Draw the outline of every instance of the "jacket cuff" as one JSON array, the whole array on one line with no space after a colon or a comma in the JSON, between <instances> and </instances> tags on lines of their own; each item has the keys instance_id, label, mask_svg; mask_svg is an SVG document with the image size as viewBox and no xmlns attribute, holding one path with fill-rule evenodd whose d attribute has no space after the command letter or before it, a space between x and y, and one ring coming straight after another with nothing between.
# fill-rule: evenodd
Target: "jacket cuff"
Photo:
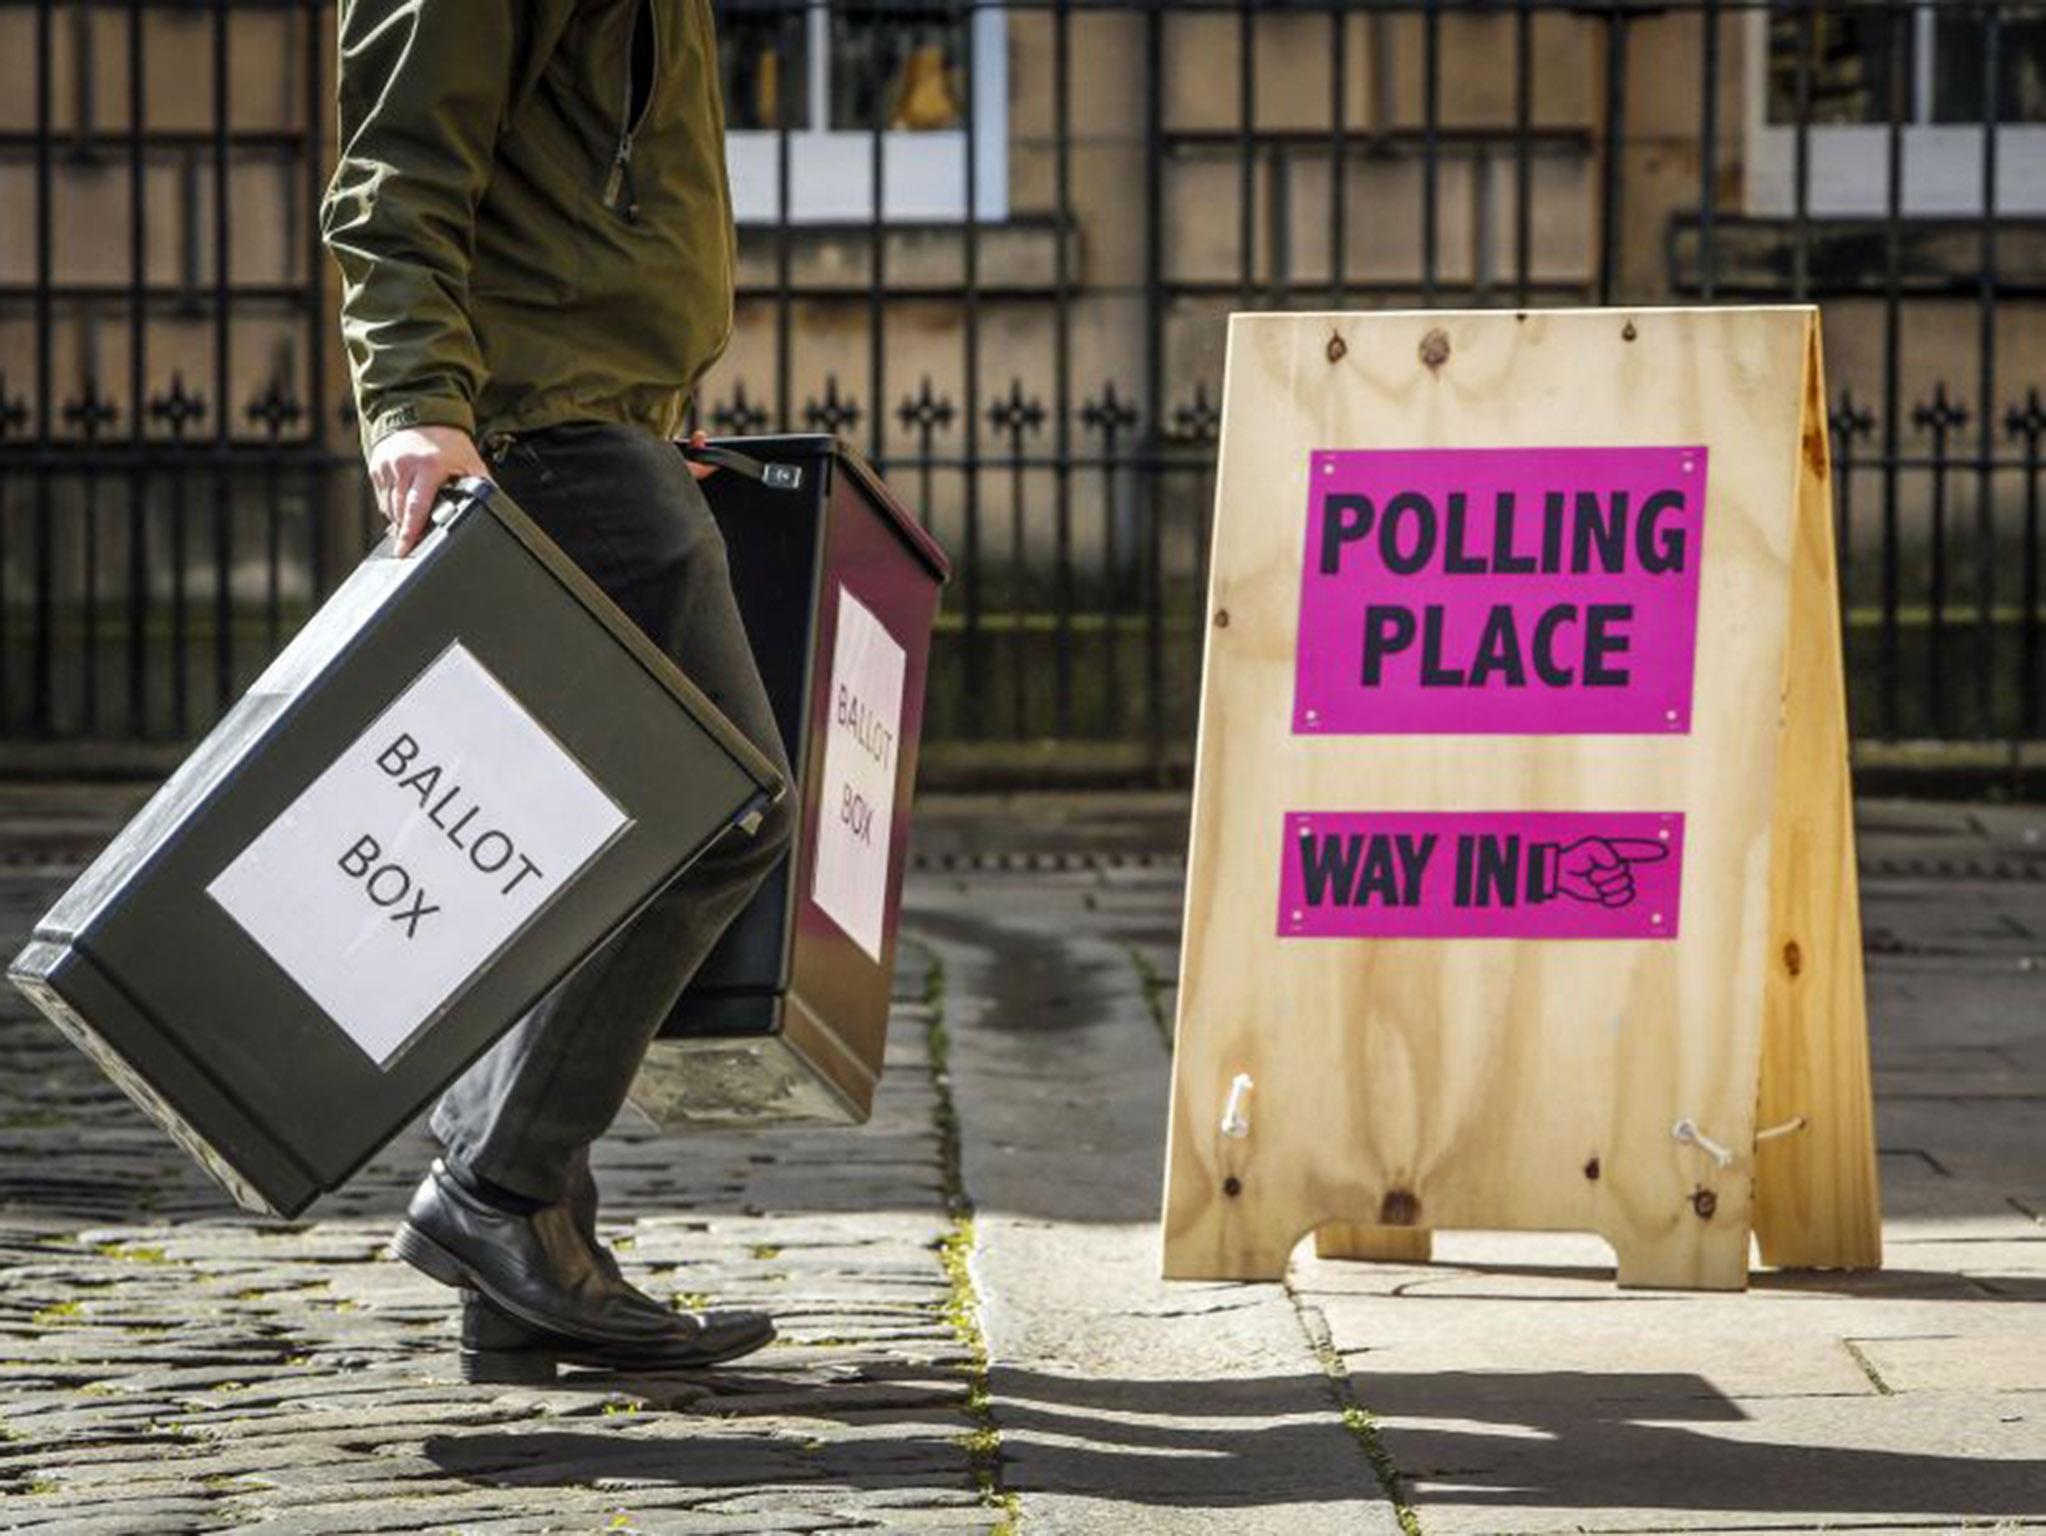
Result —
<instances>
[{"instance_id":1,"label":"jacket cuff","mask_svg":"<svg viewBox=\"0 0 2046 1536\"><path fill-rule=\"evenodd\" d=\"M458 428L474 438L475 422L473 410L467 401L455 396L420 396L399 399L384 405L373 415L365 417L362 432L363 450L368 453L384 438L399 430L425 426L441 426Z\"/></svg>"}]
</instances>

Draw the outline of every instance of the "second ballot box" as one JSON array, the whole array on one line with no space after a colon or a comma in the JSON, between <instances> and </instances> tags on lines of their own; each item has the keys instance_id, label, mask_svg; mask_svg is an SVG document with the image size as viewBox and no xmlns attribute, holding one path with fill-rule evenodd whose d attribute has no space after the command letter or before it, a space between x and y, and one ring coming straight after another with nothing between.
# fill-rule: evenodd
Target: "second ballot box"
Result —
<instances>
[{"instance_id":1,"label":"second ballot box","mask_svg":"<svg viewBox=\"0 0 2046 1536\"><path fill-rule=\"evenodd\" d=\"M409 559L369 556L34 931L10 978L248 1209L290 1216L347 1179L552 986L719 836L756 823L783 787L773 766L504 494L481 481L461 481L436 504L433 529Z\"/></svg>"},{"instance_id":2,"label":"second ballot box","mask_svg":"<svg viewBox=\"0 0 2046 1536\"><path fill-rule=\"evenodd\" d=\"M633 1102L665 1129L864 1121L870 1112L884 1050L931 632L948 566L943 553L861 456L831 435L731 439L711 447L729 465L702 483L725 541L739 607L789 755L799 820L793 850L701 967L648 1053L633 1092Z\"/></svg>"}]
</instances>

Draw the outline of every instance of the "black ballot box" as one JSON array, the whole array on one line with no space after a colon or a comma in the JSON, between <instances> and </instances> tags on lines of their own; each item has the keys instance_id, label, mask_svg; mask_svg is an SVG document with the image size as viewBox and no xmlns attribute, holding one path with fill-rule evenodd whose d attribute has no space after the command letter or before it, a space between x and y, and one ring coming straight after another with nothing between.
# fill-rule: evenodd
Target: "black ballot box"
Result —
<instances>
[{"instance_id":1,"label":"black ballot box","mask_svg":"<svg viewBox=\"0 0 2046 1536\"><path fill-rule=\"evenodd\" d=\"M388 541L361 564L47 916L10 969L11 979L247 1208L289 1216L345 1181L544 993L720 835L752 824L783 788L775 768L500 490L464 480L442 494L428 536L407 560L390 558Z\"/></svg>"},{"instance_id":2,"label":"black ballot box","mask_svg":"<svg viewBox=\"0 0 2046 1536\"><path fill-rule=\"evenodd\" d=\"M789 756L800 819L792 850L699 970L650 1049L633 1091L633 1101L663 1128L859 1123L870 1113L884 1050L931 632L948 566L942 551L859 455L831 435L731 439L711 445L755 460L753 474L725 467L702 483L727 546L735 593Z\"/></svg>"}]
</instances>

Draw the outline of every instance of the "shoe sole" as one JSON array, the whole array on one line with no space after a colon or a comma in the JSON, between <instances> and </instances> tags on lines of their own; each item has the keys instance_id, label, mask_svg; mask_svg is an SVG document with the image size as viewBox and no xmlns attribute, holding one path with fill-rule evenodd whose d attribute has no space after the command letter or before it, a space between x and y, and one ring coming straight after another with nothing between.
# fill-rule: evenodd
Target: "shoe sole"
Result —
<instances>
[{"instance_id":1,"label":"shoe sole","mask_svg":"<svg viewBox=\"0 0 2046 1536\"><path fill-rule=\"evenodd\" d=\"M476 1351L463 1349L458 1352L458 1366L461 1379L466 1383L502 1385L546 1385L556 1382L557 1360L544 1352L522 1351Z\"/></svg>"},{"instance_id":2,"label":"shoe sole","mask_svg":"<svg viewBox=\"0 0 2046 1536\"><path fill-rule=\"evenodd\" d=\"M399 1226L390 1243L395 1255L438 1282L459 1289L476 1289L469 1267L407 1221Z\"/></svg>"},{"instance_id":3,"label":"shoe sole","mask_svg":"<svg viewBox=\"0 0 2046 1536\"><path fill-rule=\"evenodd\" d=\"M652 1373L706 1369L750 1354L774 1340L777 1335L771 1327L756 1339L751 1337L719 1351L678 1356L671 1354L639 1354L565 1342L561 1345L537 1344L514 1348L475 1349L465 1346L458 1350L458 1365L464 1382L494 1384L540 1384L554 1382L558 1366L567 1365L617 1374Z\"/></svg>"}]
</instances>

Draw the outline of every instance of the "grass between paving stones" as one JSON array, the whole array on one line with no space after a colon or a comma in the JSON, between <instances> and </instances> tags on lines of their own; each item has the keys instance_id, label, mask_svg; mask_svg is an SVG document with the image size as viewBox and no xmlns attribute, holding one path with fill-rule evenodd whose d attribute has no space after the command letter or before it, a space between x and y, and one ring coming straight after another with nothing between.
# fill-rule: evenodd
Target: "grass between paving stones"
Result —
<instances>
[{"instance_id":1,"label":"grass between paving stones","mask_svg":"<svg viewBox=\"0 0 2046 1536\"><path fill-rule=\"evenodd\" d=\"M94 1251L102 1257L123 1261L150 1264L167 1264L171 1262L163 1248L149 1245L130 1245L119 1243L105 1243L96 1246Z\"/></svg>"},{"instance_id":2,"label":"grass between paving stones","mask_svg":"<svg viewBox=\"0 0 2046 1536\"><path fill-rule=\"evenodd\" d=\"M1166 1007L1165 997L1173 990L1175 983L1160 972L1147 954L1137 944L1124 944L1124 949L1138 975L1143 998L1147 1009L1168 1053L1174 1049L1174 1023Z\"/></svg>"},{"instance_id":3,"label":"grass between paving stones","mask_svg":"<svg viewBox=\"0 0 2046 1536\"><path fill-rule=\"evenodd\" d=\"M1877 1393L1882 1396L1894 1396L1894 1390L1881 1375L1874 1363L1856 1340L1849 1338L1841 1341L1845 1350L1868 1379Z\"/></svg>"},{"instance_id":4,"label":"grass between paving stones","mask_svg":"<svg viewBox=\"0 0 2046 1536\"><path fill-rule=\"evenodd\" d=\"M1302 1300L1288 1279L1284 1283L1290 1301L1326 1378L1344 1427L1358 1443L1393 1509L1404 1536L1424 1536L1417 1512L1403 1497L1403 1477L1382 1439L1376 1418L1356 1398L1350 1375L1336 1351L1329 1330L1319 1311ZM1145 1003L1170 1055L1173 1049L1173 1024L1163 1001L1172 986L1137 945L1124 946L1139 977Z\"/></svg>"},{"instance_id":5,"label":"grass between paving stones","mask_svg":"<svg viewBox=\"0 0 2046 1536\"><path fill-rule=\"evenodd\" d=\"M1283 1283L1309 1343L1329 1383L1329 1389L1344 1426L1359 1445L1389 1502L1404 1536L1424 1536L1417 1511L1405 1499L1403 1477L1381 1436L1378 1420L1357 1399L1348 1368L1336 1350L1331 1333L1320 1310L1303 1301L1288 1279Z\"/></svg>"},{"instance_id":6,"label":"grass between paving stones","mask_svg":"<svg viewBox=\"0 0 2046 1536\"><path fill-rule=\"evenodd\" d=\"M979 1299L969 1264L975 1241L975 1209L963 1181L959 1120L949 1074L950 1039L944 1023L945 975L936 955L926 950L927 969L924 1001L931 1012L926 1034L927 1062L935 1097L933 1120L940 1139L940 1169L949 1227L936 1247L948 1292L940 1312L969 1356L966 1412L974 1427L960 1440L968 1454L983 1506L1002 1514L991 1536L1013 1536L1021 1524L1019 1496L1004 1487L1001 1438L990 1394L987 1343L979 1321Z\"/></svg>"}]
</instances>

